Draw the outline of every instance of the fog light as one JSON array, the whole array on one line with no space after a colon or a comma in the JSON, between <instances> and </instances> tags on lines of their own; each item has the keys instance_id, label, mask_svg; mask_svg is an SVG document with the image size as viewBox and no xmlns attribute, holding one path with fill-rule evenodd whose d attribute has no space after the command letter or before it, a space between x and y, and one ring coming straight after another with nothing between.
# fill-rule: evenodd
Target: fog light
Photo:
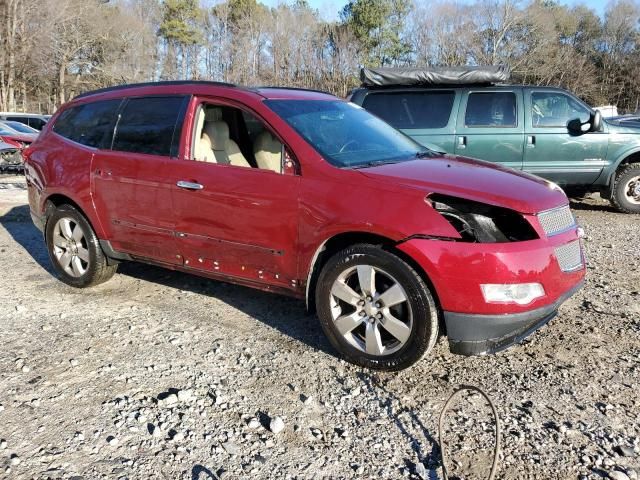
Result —
<instances>
[{"instance_id":1,"label":"fog light","mask_svg":"<svg viewBox=\"0 0 640 480\"><path fill-rule=\"evenodd\" d=\"M542 285L538 283L524 283L520 284L480 284L484 299L488 303L515 303L521 305L525 305L530 303L536 299L544 296L545 292Z\"/></svg>"}]
</instances>

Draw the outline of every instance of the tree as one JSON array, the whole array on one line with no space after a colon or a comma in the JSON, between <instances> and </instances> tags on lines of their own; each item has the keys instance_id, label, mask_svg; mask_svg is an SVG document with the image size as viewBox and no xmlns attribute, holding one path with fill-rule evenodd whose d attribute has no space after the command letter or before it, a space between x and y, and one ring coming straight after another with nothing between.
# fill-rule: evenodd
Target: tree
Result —
<instances>
[{"instance_id":1,"label":"tree","mask_svg":"<svg viewBox=\"0 0 640 480\"><path fill-rule=\"evenodd\" d=\"M179 58L181 66L180 73L182 78L187 78L188 48L202 43L202 35L198 25L202 13L197 0L163 0L163 19L159 29L159 35L164 38L168 45L164 78L176 78Z\"/></svg>"}]
</instances>

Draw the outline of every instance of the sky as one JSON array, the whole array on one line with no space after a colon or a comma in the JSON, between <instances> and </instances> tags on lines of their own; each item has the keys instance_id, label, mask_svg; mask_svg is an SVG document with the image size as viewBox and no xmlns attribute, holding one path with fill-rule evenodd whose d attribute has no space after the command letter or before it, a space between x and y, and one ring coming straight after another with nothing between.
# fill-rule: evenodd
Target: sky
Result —
<instances>
[{"instance_id":1,"label":"sky","mask_svg":"<svg viewBox=\"0 0 640 480\"><path fill-rule=\"evenodd\" d=\"M348 1L342 0L308 0L311 6L319 11L322 17L327 20L338 20L339 12ZM583 4L597 12L601 16L603 15L607 2L606 0L560 0L560 3L571 6ZM281 0L259 0L260 2L272 7L284 2ZM463 3L472 3L472 0L457 0ZM419 2L429 2L429 0L416 0Z\"/></svg>"}]
</instances>

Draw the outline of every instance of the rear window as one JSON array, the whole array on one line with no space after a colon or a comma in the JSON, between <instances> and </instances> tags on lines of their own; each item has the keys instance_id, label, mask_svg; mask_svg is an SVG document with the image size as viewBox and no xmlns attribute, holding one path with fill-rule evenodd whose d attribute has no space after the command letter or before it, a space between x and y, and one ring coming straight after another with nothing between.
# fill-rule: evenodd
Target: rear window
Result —
<instances>
[{"instance_id":1,"label":"rear window","mask_svg":"<svg viewBox=\"0 0 640 480\"><path fill-rule=\"evenodd\" d=\"M362 106L398 129L429 129L446 127L449 122L455 97L454 91L446 91L405 92L374 93L367 96Z\"/></svg>"},{"instance_id":2,"label":"rear window","mask_svg":"<svg viewBox=\"0 0 640 480\"><path fill-rule=\"evenodd\" d=\"M108 148L110 145L115 117L121 100L112 100L100 101L81 105L67 109L61 113L53 126L53 131L66 138L80 144L95 148Z\"/></svg>"},{"instance_id":3,"label":"rear window","mask_svg":"<svg viewBox=\"0 0 640 480\"><path fill-rule=\"evenodd\" d=\"M513 127L517 126L516 108L516 95L512 92L477 92L469 94L465 117L465 125L468 127Z\"/></svg>"},{"instance_id":4,"label":"rear window","mask_svg":"<svg viewBox=\"0 0 640 480\"><path fill-rule=\"evenodd\" d=\"M112 148L114 150L165 156L177 155L177 141L180 136L186 101L186 97L182 96L174 97L160 97L132 98L127 102L120 115Z\"/></svg>"}]
</instances>

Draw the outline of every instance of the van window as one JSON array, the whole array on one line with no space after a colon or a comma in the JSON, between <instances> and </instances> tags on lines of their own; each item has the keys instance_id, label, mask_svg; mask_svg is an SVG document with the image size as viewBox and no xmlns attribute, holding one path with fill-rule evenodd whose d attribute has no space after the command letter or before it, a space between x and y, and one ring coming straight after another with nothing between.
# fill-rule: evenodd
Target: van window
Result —
<instances>
[{"instance_id":1,"label":"van window","mask_svg":"<svg viewBox=\"0 0 640 480\"><path fill-rule=\"evenodd\" d=\"M512 92L475 92L469 94L467 104L465 116L465 125L468 127L517 127L516 104L516 95Z\"/></svg>"},{"instance_id":2,"label":"van window","mask_svg":"<svg viewBox=\"0 0 640 480\"><path fill-rule=\"evenodd\" d=\"M121 99L89 103L66 109L58 118L53 126L53 131L62 136L75 142L94 148L108 148L111 140L113 124Z\"/></svg>"},{"instance_id":3,"label":"van window","mask_svg":"<svg viewBox=\"0 0 640 480\"><path fill-rule=\"evenodd\" d=\"M367 95L362 106L398 129L429 129L446 127L449 122L455 97L454 91L439 91L374 93Z\"/></svg>"},{"instance_id":4,"label":"van window","mask_svg":"<svg viewBox=\"0 0 640 480\"><path fill-rule=\"evenodd\" d=\"M28 125L35 129L40 130L45 126L47 122L44 120L40 118L33 117L28 119Z\"/></svg>"},{"instance_id":5,"label":"van window","mask_svg":"<svg viewBox=\"0 0 640 480\"><path fill-rule=\"evenodd\" d=\"M112 148L114 150L165 156L177 155L177 148L173 151L174 139L179 139L184 115L183 105L186 97L182 96L174 96L172 97L158 97L136 98L129 99L122 111L117 125Z\"/></svg>"},{"instance_id":6,"label":"van window","mask_svg":"<svg viewBox=\"0 0 640 480\"><path fill-rule=\"evenodd\" d=\"M589 121L591 113L587 108L574 99L567 95L559 92L534 92L531 94L532 110L532 125L535 127L561 127L566 128L568 121L577 118L583 123Z\"/></svg>"}]
</instances>

